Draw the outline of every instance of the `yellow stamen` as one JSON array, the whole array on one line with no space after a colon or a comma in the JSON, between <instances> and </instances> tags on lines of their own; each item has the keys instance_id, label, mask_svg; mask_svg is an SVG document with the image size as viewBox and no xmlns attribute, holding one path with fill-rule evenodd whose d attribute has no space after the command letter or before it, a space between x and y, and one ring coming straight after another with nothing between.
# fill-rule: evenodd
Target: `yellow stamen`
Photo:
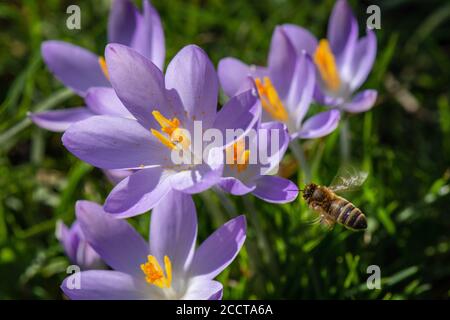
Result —
<instances>
[{"instance_id":1,"label":"yellow stamen","mask_svg":"<svg viewBox=\"0 0 450 320\"><path fill-rule=\"evenodd\" d=\"M334 91L338 90L340 86L340 79L338 71L336 65L334 56L326 39L321 39L319 44L314 54L314 60L318 68L320 74L322 78L329 90Z\"/></svg>"},{"instance_id":2,"label":"yellow stamen","mask_svg":"<svg viewBox=\"0 0 450 320\"><path fill-rule=\"evenodd\" d=\"M164 259L165 268L167 277L168 288L169 287L171 286L172 278L172 267L171 262L168 256L165 256Z\"/></svg>"},{"instance_id":3,"label":"yellow stamen","mask_svg":"<svg viewBox=\"0 0 450 320\"><path fill-rule=\"evenodd\" d=\"M110 79L108 70L105 59L103 57L99 57L98 60L98 62L103 73L108 80L109 81Z\"/></svg>"},{"instance_id":4,"label":"yellow stamen","mask_svg":"<svg viewBox=\"0 0 450 320\"><path fill-rule=\"evenodd\" d=\"M159 139L161 143L165 145L167 147L171 149L175 149L176 147L177 146L173 143L171 141L158 131L154 129L151 129L151 132L155 137Z\"/></svg>"},{"instance_id":5,"label":"yellow stamen","mask_svg":"<svg viewBox=\"0 0 450 320\"><path fill-rule=\"evenodd\" d=\"M250 150L246 150L242 153L241 157L241 161L239 161L243 163L241 164L240 165L238 161L237 168L238 172L240 172L244 171L247 167L249 163L250 154Z\"/></svg>"},{"instance_id":6,"label":"yellow stamen","mask_svg":"<svg viewBox=\"0 0 450 320\"><path fill-rule=\"evenodd\" d=\"M258 78L255 79L255 82L259 96L260 96L262 107L275 119L282 122L286 122L288 119L288 114L281 101L275 88L268 77L263 77L264 83Z\"/></svg>"},{"instance_id":7,"label":"yellow stamen","mask_svg":"<svg viewBox=\"0 0 450 320\"><path fill-rule=\"evenodd\" d=\"M167 135L167 137L160 132L154 129L151 129L152 134L161 141L162 144L171 149L175 149L179 143L184 150L190 147L190 141L186 134L185 135L184 129L180 128L180 122L177 118L169 119L165 117L158 111L153 111L152 114L155 119L161 127L161 131Z\"/></svg>"},{"instance_id":8,"label":"yellow stamen","mask_svg":"<svg viewBox=\"0 0 450 320\"><path fill-rule=\"evenodd\" d=\"M160 124L161 128L162 131L170 135L172 134L174 130L178 128L180 124L179 120L176 117L171 120L165 117L158 111L153 111L152 114L157 122Z\"/></svg>"},{"instance_id":9,"label":"yellow stamen","mask_svg":"<svg viewBox=\"0 0 450 320\"><path fill-rule=\"evenodd\" d=\"M158 286L160 288L170 288L172 280L172 269L171 262L168 256L165 256L164 259L165 275L162 268L157 260L154 256L150 255L148 257L148 261L140 266L142 270L146 277L145 278L148 283Z\"/></svg>"},{"instance_id":10,"label":"yellow stamen","mask_svg":"<svg viewBox=\"0 0 450 320\"><path fill-rule=\"evenodd\" d=\"M236 168L239 173L243 171L248 167L250 156L250 150L245 150L245 140L240 140L234 144L226 149L226 153L227 161L232 169Z\"/></svg>"}]
</instances>

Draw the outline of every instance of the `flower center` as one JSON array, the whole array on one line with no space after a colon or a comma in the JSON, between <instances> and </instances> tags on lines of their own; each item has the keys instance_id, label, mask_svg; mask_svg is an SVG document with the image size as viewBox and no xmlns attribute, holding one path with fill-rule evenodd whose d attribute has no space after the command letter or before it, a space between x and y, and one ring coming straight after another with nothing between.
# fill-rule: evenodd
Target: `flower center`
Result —
<instances>
[{"instance_id":1,"label":"flower center","mask_svg":"<svg viewBox=\"0 0 450 320\"><path fill-rule=\"evenodd\" d=\"M338 71L336 65L334 56L326 39L321 39L319 44L314 54L314 61L317 66L322 79L329 90L333 91L337 91L340 86L340 79Z\"/></svg>"},{"instance_id":2,"label":"flower center","mask_svg":"<svg viewBox=\"0 0 450 320\"><path fill-rule=\"evenodd\" d=\"M281 101L275 88L268 77L264 77L262 82L260 78L256 78L255 82L257 89L261 102L263 108L275 119L282 122L286 122L288 119L288 114Z\"/></svg>"},{"instance_id":3,"label":"flower center","mask_svg":"<svg viewBox=\"0 0 450 320\"><path fill-rule=\"evenodd\" d=\"M180 122L177 118L169 119L163 116L160 112L155 110L151 113L155 119L161 127L161 132L151 128L151 131L154 136L159 139L161 143L170 149L175 149L179 145L185 150L189 148L190 144L190 140L186 135L183 128L180 128Z\"/></svg>"},{"instance_id":4,"label":"flower center","mask_svg":"<svg viewBox=\"0 0 450 320\"><path fill-rule=\"evenodd\" d=\"M140 265L141 269L145 275L145 280L146 278L147 283L152 284L160 288L170 288L172 280L172 269L171 262L168 256L165 256L164 259L165 275L162 268L155 257L150 254L146 263Z\"/></svg>"},{"instance_id":5,"label":"flower center","mask_svg":"<svg viewBox=\"0 0 450 320\"><path fill-rule=\"evenodd\" d=\"M226 152L226 159L231 169L236 168L239 173L243 171L248 167L250 155L250 150L245 149L245 141L241 139L237 142L231 146L227 147Z\"/></svg>"},{"instance_id":6,"label":"flower center","mask_svg":"<svg viewBox=\"0 0 450 320\"><path fill-rule=\"evenodd\" d=\"M101 56L98 58L98 62L102 71L104 75L107 78L108 82L110 79L109 74L106 63L105 58Z\"/></svg>"}]
</instances>

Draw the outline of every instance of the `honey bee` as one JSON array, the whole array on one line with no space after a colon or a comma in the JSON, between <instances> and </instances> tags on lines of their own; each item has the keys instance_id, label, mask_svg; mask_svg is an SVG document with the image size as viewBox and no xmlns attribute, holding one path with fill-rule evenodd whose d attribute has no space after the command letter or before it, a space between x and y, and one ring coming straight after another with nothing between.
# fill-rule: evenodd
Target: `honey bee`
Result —
<instances>
[{"instance_id":1,"label":"honey bee","mask_svg":"<svg viewBox=\"0 0 450 320\"><path fill-rule=\"evenodd\" d=\"M351 202L336 194L340 192L351 191L362 185L366 179L368 174L357 170L351 167L342 168L330 186L326 187L311 183L306 185L303 191L303 197L309 207L320 215L319 220L322 223L331 228L338 223L353 231L359 231L367 228L367 221L365 215L355 206Z\"/></svg>"}]
</instances>

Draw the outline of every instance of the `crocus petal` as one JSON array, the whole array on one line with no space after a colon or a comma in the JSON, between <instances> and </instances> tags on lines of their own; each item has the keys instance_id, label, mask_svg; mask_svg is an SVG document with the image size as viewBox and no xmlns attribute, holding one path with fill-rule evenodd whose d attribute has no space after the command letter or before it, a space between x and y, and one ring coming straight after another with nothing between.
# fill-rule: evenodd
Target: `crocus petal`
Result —
<instances>
[{"instance_id":1,"label":"crocus petal","mask_svg":"<svg viewBox=\"0 0 450 320\"><path fill-rule=\"evenodd\" d=\"M97 252L93 249L87 241L83 239L81 239L78 245L76 254L76 258L75 263L80 266L82 270L97 269L105 269L105 266Z\"/></svg>"},{"instance_id":2,"label":"crocus petal","mask_svg":"<svg viewBox=\"0 0 450 320\"><path fill-rule=\"evenodd\" d=\"M246 236L246 221L245 216L241 215L229 221L222 226L204 241L196 251L191 266L191 275L197 279L212 279L225 269L235 258L244 243Z\"/></svg>"},{"instance_id":3,"label":"crocus petal","mask_svg":"<svg viewBox=\"0 0 450 320\"><path fill-rule=\"evenodd\" d=\"M57 132L63 132L69 128L73 124L79 121L86 119L95 115L95 114L88 109L84 107L73 108L60 110L49 111L34 113L29 114L30 119L37 125L42 128L52 131Z\"/></svg>"},{"instance_id":4,"label":"crocus petal","mask_svg":"<svg viewBox=\"0 0 450 320\"><path fill-rule=\"evenodd\" d=\"M358 36L358 25L350 7L346 0L338 0L335 4L329 20L327 36L333 53L335 55L339 68L340 76L347 80L349 76L351 61Z\"/></svg>"},{"instance_id":5,"label":"crocus petal","mask_svg":"<svg viewBox=\"0 0 450 320\"><path fill-rule=\"evenodd\" d=\"M263 159L265 163L263 163L260 150L260 158L258 166L260 171L259 174L263 175L274 171L275 168L278 167L279 163L282 159L288 147L290 140L289 133L285 124L275 121L265 122L260 125L260 129L266 130L267 134L259 134L259 149L264 148L267 152L267 159Z\"/></svg>"},{"instance_id":6,"label":"crocus petal","mask_svg":"<svg viewBox=\"0 0 450 320\"><path fill-rule=\"evenodd\" d=\"M141 263L146 261L149 253L149 247L145 241L126 221L113 218L105 212L101 206L95 203L88 201L78 201L76 204L76 214L82 231L86 240L94 249L98 253L105 263L115 270L138 276L142 276L142 272L139 267Z\"/></svg>"},{"instance_id":7,"label":"crocus petal","mask_svg":"<svg viewBox=\"0 0 450 320\"><path fill-rule=\"evenodd\" d=\"M172 188L181 192L191 194L199 193L204 191L219 183L222 173L223 169L223 165L216 163L212 165L205 163L202 164L196 165L194 169L188 170L184 170L173 175L170 179L170 183Z\"/></svg>"},{"instance_id":8,"label":"crocus petal","mask_svg":"<svg viewBox=\"0 0 450 320\"><path fill-rule=\"evenodd\" d=\"M222 177L220 181L219 186L225 191L231 194L238 196L246 194L252 192L256 187L256 185L248 186L239 180L233 177Z\"/></svg>"},{"instance_id":9,"label":"crocus petal","mask_svg":"<svg viewBox=\"0 0 450 320\"><path fill-rule=\"evenodd\" d=\"M208 128L212 123L216 114L219 85L217 75L213 65L205 52L197 46L193 45L188 45L179 51L169 64L167 68L166 77L166 85L168 89L175 89L178 93L185 109L191 119L202 120L204 128Z\"/></svg>"},{"instance_id":10,"label":"crocus petal","mask_svg":"<svg viewBox=\"0 0 450 320\"><path fill-rule=\"evenodd\" d=\"M314 91L316 83L315 72L315 68L310 56L305 52L300 53L296 62L294 74L287 94L285 98L285 104L289 112L296 127L300 127L304 117L309 109L311 103L313 99Z\"/></svg>"},{"instance_id":11,"label":"crocus petal","mask_svg":"<svg viewBox=\"0 0 450 320\"><path fill-rule=\"evenodd\" d=\"M108 23L108 43L118 43L130 46L133 39L136 27L138 13L136 8L131 1L127 0L114 0L112 4L109 16Z\"/></svg>"},{"instance_id":12,"label":"crocus petal","mask_svg":"<svg viewBox=\"0 0 450 320\"><path fill-rule=\"evenodd\" d=\"M290 41L296 50L297 54L301 54L304 51L311 55L313 55L317 47L317 40L313 34L308 30L293 24L283 24L282 27L284 30Z\"/></svg>"},{"instance_id":13,"label":"crocus petal","mask_svg":"<svg viewBox=\"0 0 450 320\"><path fill-rule=\"evenodd\" d=\"M125 218L141 214L153 208L170 190L169 180L163 173L162 169L158 167L141 169L118 183L108 196L104 204L105 211L112 214L118 218Z\"/></svg>"},{"instance_id":14,"label":"crocus petal","mask_svg":"<svg viewBox=\"0 0 450 320\"><path fill-rule=\"evenodd\" d=\"M297 197L298 193L298 187L294 183L287 179L275 176L266 175L257 180L257 186L253 193L257 197L265 201L273 203L285 203L293 201Z\"/></svg>"},{"instance_id":15,"label":"crocus petal","mask_svg":"<svg viewBox=\"0 0 450 320\"><path fill-rule=\"evenodd\" d=\"M70 88L83 97L88 89L94 86L111 86L102 71L98 61L98 56L85 49L65 42L52 40L44 42L41 47L41 53L46 64L52 73L66 86Z\"/></svg>"},{"instance_id":16,"label":"crocus petal","mask_svg":"<svg viewBox=\"0 0 450 320\"><path fill-rule=\"evenodd\" d=\"M79 237L75 233L70 231L70 230L62 221L58 221L56 225L55 235L62 245L66 254L72 263L76 263L76 248L79 242Z\"/></svg>"},{"instance_id":17,"label":"crocus petal","mask_svg":"<svg viewBox=\"0 0 450 320\"><path fill-rule=\"evenodd\" d=\"M268 61L269 75L273 83L276 88L281 99L284 99L288 92L295 67L297 56L295 49L282 27L276 27L272 37Z\"/></svg>"},{"instance_id":18,"label":"crocus petal","mask_svg":"<svg viewBox=\"0 0 450 320\"><path fill-rule=\"evenodd\" d=\"M343 109L348 112L353 113L358 113L366 111L372 108L375 103L377 96L377 92L376 90L372 90L368 89L370 90L365 90L358 93L352 100L352 101L343 105Z\"/></svg>"},{"instance_id":19,"label":"crocus petal","mask_svg":"<svg viewBox=\"0 0 450 320\"><path fill-rule=\"evenodd\" d=\"M107 115L118 116L122 117L133 118L131 114L125 107L117 96L113 88L101 87L91 87L87 92L85 99L85 101L89 109L96 114L101 115Z\"/></svg>"},{"instance_id":20,"label":"crocus petal","mask_svg":"<svg viewBox=\"0 0 450 320\"><path fill-rule=\"evenodd\" d=\"M377 45L375 33L371 30L367 30L367 35L359 40L356 46L352 63L352 76L350 80L350 88L352 91L355 90L361 86L367 78L369 73L372 68L376 55Z\"/></svg>"},{"instance_id":21,"label":"crocus petal","mask_svg":"<svg viewBox=\"0 0 450 320\"><path fill-rule=\"evenodd\" d=\"M317 138L325 136L329 134L336 129L340 119L340 112L334 109L333 110L325 111L313 116L307 120L305 122L302 126L301 130L296 134L292 137L298 137L304 139L308 139Z\"/></svg>"},{"instance_id":22,"label":"crocus petal","mask_svg":"<svg viewBox=\"0 0 450 320\"><path fill-rule=\"evenodd\" d=\"M134 120L110 116L94 116L88 119L73 124L65 133L62 138L63 143L66 148L76 156L82 160L100 168L107 169L114 169L135 168L145 165L155 165L165 162L164 158L169 154L168 149L163 146L153 135Z\"/></svg>"},{"instance_id":23,"label":"crocus petal","mask_svg":"<svg viewBox=\"0 0 450 320\"><path fill-rule=\"evenodd\" d=\"M211 296L210 296L208 300L222 300L223 296L223 288L221 289Z\"/></svg>"},{"instance_id":24,"label":"crocus petal","mask_svg":"<svg viewBox=\"0 0 450 320\"><path fill-rule=\"evenodd\" d=\"M73 300L138 300L147 298L145 287L140 282L130 275L128 274L116 271L96 270L92 270L79 273L72 274L63 281L61 288L66 296ZM74 287L78 282L77 277L79 277L80 288Z\"/></svg>"},{"instance_id":25,"label":"crocus petal","mask_svg":"<svg viewBox=\"0 0 450 320\"><path fill-rule=\"evenodd\" d=\"M268 71L267 68L258 66L248 65L237 59L230 57L219 60L218 69L218 75L222 89L228 97L232 97L238 94L253 88L250 82L246 81L246 77L261 78L268 75Z\"/></svg>"},{"instance_id":26,"label":"crocus petal","mask_svg":"<svg viewBox=\"0 0 450 320\"><path fill-rule=\"evenodd\" d=\"M160 17L157 12L147 0L143 0L143 15L137 17L137 24L133 40L131 44L131 47L149 59L161 70L163 70L165 55L165 42L163 30Z\"/></svg>"},{"instance_id":27,"label":"crocus petal","mask_svg":"<svg viewBox=\"0 0 450 320\"><path fill-rule=\"evenodd\" d=\"M218 66L218 75L222 89L228 97L234 96L238 91L245 78L249 73L249 66L237 59L229 57L220 60Z\"/></svg>"},{"instance_id":28,"label":"crocus petal","mask_svg":"<svg viewBox=\"0 0 450 320\"><path fill-rule=\"evenodd\" d=\"M316 84L314 92L314 99L318 104L325 105L329 107L337 107L343 104L345 101L344 97L340 96L331 96L329 95L320 88L320 84L316 82Z\"/></svg>"},{"instance_id":29,"label":"crocus petal","mask_svg":"<svg viewBox=\"0 0 450 320\"><path fill-rule=\"evenodd\" d=\"M176 115L172 112L166 98L164 84L164 79L161 70L148 59L129 47L117 44L110 44L106 47L105 54L112 85L121 101L133 116L147 129L160 127L152 115L152 110L159 110L168 118L172 118Z\"/></svg>"},{"instance_id":30,"label":"crocus petal","mask_svg":"<svg viewBox=\"0 0 450 320\"><path fill-rule=\"evenodd\" d=\"M123 170L118 169L114 170L103 170L103 172L111 183L114 185L118 184L121 181L125 178L129 176L133 173L133 170Z\"/></svg>"},{"instance_id":31,"label":"crocus petal","mask_svg":"<svg viewBox=\"0 0 450 320\"><path fill-rule=\"evenodd\" d=\"M221 294L223 287L221 283L217 281L204 279L196 280L189 284L187 291L183 297L183 300L218 300L221 298Z\"/></svg>"},{"instance_id":32,"label":"crocus petal","mask_svg":"<svg viewBox=\"0 0 450 320\"><path fill-rule=\"evenodd\" d=\"M151 254L155 256L161 264L165 256L168 256L171 261L174 274L178 274L181 278L187 270L193 257L197 234L197 218L195 206L191 196L177 191L171 191L158 204L152 211L150 229L150 246Z\"/></svg>"},{"instance_id":33,"label":"crocus petal","mask_svg":"<svg viewBox=\"0 0 450 320\"><path fill-rule=\"evenodd\" d=\"M252 90L248 90L230 99L217 114L213 126L213 128L220 130L224 138L231 141L225 141L225 146L229 146L247 134L250 129L253 128L260 118L262 108L258 98L256 96ZM227 131L231 132L235 131L240 134L234 139L227 139Z\"/></svg>"}]
</instances>

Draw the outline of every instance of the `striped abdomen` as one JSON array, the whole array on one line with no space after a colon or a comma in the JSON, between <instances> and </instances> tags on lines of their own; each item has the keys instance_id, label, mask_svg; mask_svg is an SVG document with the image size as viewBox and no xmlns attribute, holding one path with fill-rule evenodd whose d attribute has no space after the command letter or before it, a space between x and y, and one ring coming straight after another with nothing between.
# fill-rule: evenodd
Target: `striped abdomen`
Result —
<instances>
[{"instance_id":1,"label":"striped abdomen","mask_svg":"<svg viewBox=\"0 0 450 320\"><path fill-rule=\"evenodd\" d=\"M366 218L363 213L350 202L342 197L337 197L331 202L329 213L334 217L335 221L351 229L357 230L361 230L366 229L367 225Z\"/></svg>"}]
</instances>

